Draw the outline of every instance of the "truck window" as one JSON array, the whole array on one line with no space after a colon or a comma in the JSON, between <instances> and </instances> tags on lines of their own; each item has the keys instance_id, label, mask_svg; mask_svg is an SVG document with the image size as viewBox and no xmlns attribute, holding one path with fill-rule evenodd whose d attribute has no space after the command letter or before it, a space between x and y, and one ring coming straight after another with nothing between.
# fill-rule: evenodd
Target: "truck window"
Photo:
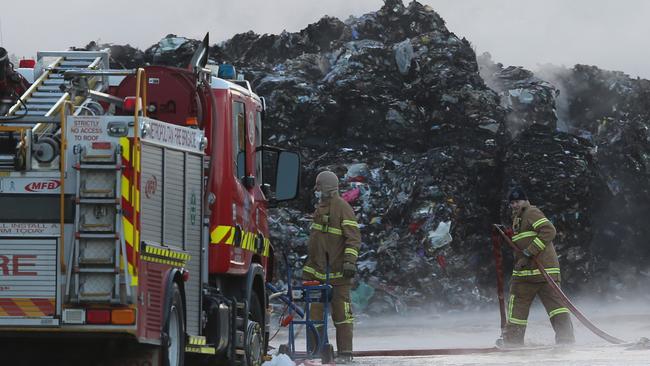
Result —
<instances>
[{"instance_id":1,"label":"truck window","mask_svg":"<svg viewBox=\"0 0 650 366\"><path fill-rule=\"evenodd\" d=\"M262 146L262 124L261 111L257 111L256 115L255 126L255 144L256 148ZM262 180L262 151L256 151L256 170L255 175L257 184L261 184Z\"/></svg>"},{"instance_id":2,"label":"truck window","mask_svg":"<svg viewBox=\"0 0 650 366\"><path fill-rule=\"evenodd\" d=\"M243 102L233 101L233 147L234 165L237 178L245 177L246 141L246 121L245 106Z\"/></svg>"}]
</instances>

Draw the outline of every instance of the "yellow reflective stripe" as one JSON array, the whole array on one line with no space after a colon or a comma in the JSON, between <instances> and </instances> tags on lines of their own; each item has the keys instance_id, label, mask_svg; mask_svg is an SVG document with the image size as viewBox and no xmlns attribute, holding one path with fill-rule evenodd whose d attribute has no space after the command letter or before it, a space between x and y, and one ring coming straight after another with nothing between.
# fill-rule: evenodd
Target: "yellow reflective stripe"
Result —
<instances>
[{"instance_id":1,"label":"yellow reflective stripe","mask_svg":"<svg viewBox=\"0 0 650 366\"><path fill-rule=\"evenodd\" d=\"M544 225L542 224L550 223L550 222L547 218L543 218L536 221L536 222L532 224L533 228L536 229L540 226Z\"/></svg>"},{"instance_id":2,"label":"yellow reflective stripe","mask_svg":"<svg viewBox=\"0 0 650 366\"><path fill-rule=\"evenodd\" d=\"M519 240L524 238L529 237L537 236L537 233L533 231L524 231L526 232L522 232L512 237L512 241L515 242Z\"/></svg>"},{"instance_id":3,"label":"yellow reflective stripe","mask_svg":"<svg viewBox=\"0 0 650 366\"><path fill-rule=\"evenodd\" d=\"M533 242L538 248L539 246L540 250L544 250L546 246L542 240L537 237L534 240L533 238Z\"/></svg>"},{"instance_id":4,"label":"yellow reflective stripe","mask_svg":"<svg viewBox=\"0 0 650 366\"><path fill-rule=\"evenodd\" d=\"M247 232L246 247L247 250L254 251L255 249L255 234L251 232Z\"/></svg>"},{"instance_id":5,"label":"yellow reflective stripe","mask_svg":"<svg viewBox=\"0 0 650 366\"><path fill-rule=\"evenodd\" d=\"M512 310L514 303L514 295L511 295L509 299L508 308L507 318L509 319L512 315Z\"/></svg>"},{"instance_id":6,"label":"yellow reflective stripe","mask_svg":"<svg viewBox=\"0 0 650 366\"><path fill-rule=\"evenodd\" d=\"M357 222L358 221L352 220L343 220L342 223L343 227L345 225L356 227L358 228L359 226Z\"/></svg>"},{"instance_id":7,"label":"yellow reflective stripe","mask_svg":"<svg viewBox=\"0 0 650 366\"><path fill-rule=\"evenodd\" d=\"M162 258L146 254L142 254L140 257L143 261L170 265L180 267L184 267L187 263L184 261L169 259Z\"/></svg>"},{"instance_id":8,"label":"yellow reflective stripe","mask_svg":"<svg viewBox=\"0 0 650 366\"><path fill-rule=\"evenodd\" d=\"M217 226L211 233L210 238L212 243L221 243L226 236L228 234L229 234L234 227L230 226Z\"/></svg>"},{"instance_id":9,"label":"yellow reflective stripe","mask_svg":"<svg viewBox=\"0 0 650 366\"><path fill-rule=\"evenodd\" d=\"M270 240L267 238L265 238L264 241L264 249L263 256L265 256L265 257L270 255Z\"/></svg>"},{"instance_id":10,"label":"yellow reflective stripe","mask_svg":"<svg viewBox=\"0 0 650 366\"><path fill-rule=\"evenodd\" d=\"M514 318L511 317L509 320L510 323L520 325L527 325L527 320L523 320Z\"/></svg>"},{"instance_id":11,"label":"yellow reflective stripe","mask_svg":"<svg viewBox=\"0 0 650 366\"><path fill-rule=\"evenodd\" d=\"M122 157L127 161L130 161L130 140L126 137L121 137L119 141L121 148Z\"/></svg>"},{"instance_id":12,"label":"yellow reflective stripe","mask_svg":"<svg viewBox=\"0 0 650 366\"><path fill-rule=\"evenodd\" d=\"M317 271L313 268L309 266L304 266L303 269L304 272L309 273L316 277L317 279L322 280L326 280L326 274ZM340 272L333 272L335 273L330 273L330 279L342 278L343 274Z\"/></svg>"},{"instance_id":13,"label":"yellow reflective stripe","mask_svg":"<svg viewBox=\"0 0 650 366\"><path fill-rule=\"evenodd\" d=\"M131 187L129 179L126 176L122 175L121 178L121 192L122 198L123 198L128 202L130 203L131 199L130 197L130 193Z\"/></svg>"},{"instance_id":14,"label":"yellow reflective stripe","mask_svg":"<svg viewBox=\"0 0 650 366\"><path fill-rule=\"evenodd\" d=\"M335 325L348 324L353 324L354 318L349 318L351 319L346 319L342 321L338 322L334 322Z\"/></svg>"},{"instance_id":15,"label":"yellow reflective stripe","mask_svg":"<svg viewBox=\"0 0 650 366\"><path fill-rule=\"evenodd\" d=\"M149 254L152 255L157 256L163 259L169 259L173 261L181 262L185 262L191 260L191 255L186 253L175 251L169 249L163 248L159 248L151 246L145 246L145 254Z\"/></svg>"},{"instance_id":16,"label":"yellow reflective stripe","mask_svg":"<svg viewBox=\"0 0 650 366\"><path fill-rule=\"evenodd\" d=\"M342 230L337 228L329 227L328 226L327 232L333 234L338 235L342 235Z\"/></svg>"},{"instance_id":17,"label":"yellow reflective stripe","mask_svg":"<svg viewBox=\"0 0 650 366\"><path fill-rule=\"evenodd\" d=\"M333 323L336 325L345 324L351 324L354 322L354 318L351 309L351 303L347 302L344 302L344 311L345 319L342 321Z\"/></svg>"},{"instance_id":18,"label":"yellow reflective stripe","mask_svg":"<svg viewBox=\"0 0 650 366\"><path fill-rule=\"evenodd\" d=\"M514 304L515 297L514 295L510 295L508 307L507 318L509 323L520 325L527 325L527 320L523 320L517 319L512 317L512 315Z\"/></svg>"},{"instance_id":19,"label":"yellow reflective stripe","mask_svg":"<svg viewBox=\"0 0 650 366\"><path fill-rule=\"evenodd\" d=\"M346 254L350 254L356 257L358 257L358 250L354 248L346 248L344 252Z\"/></svg>"},{"instance_id":20,"label":"yellow reflective stripe","mask_svg":"<svg viewBox=\"0 0 650 366\"><path fill-rule=\"evenodd\" d=\"M202 336L189 336L189 341L187 342L191 345L197 345L201 346L206 345L206 338Z\"/></svg>"},{"instance_id":21,"label":"yellow reflective stripe","mask_svg":"<svg viewBox=\"0 0 650 366\"><path fill-rule=\"evenodd\" d=\"M243 249L249 250L251 249L250 242L251 237L251 233L247 232L243 232L242 238L241 245Z\"/></svg>"},{"instance_id":22,"label":"yellow reflective stripe","mask_svg":"<svg viewBox=\"0 0 650 366\"><path fill-rule=\"evenodd\" d=\"M326 226L324 226L320 224L312 223L310 227L312 229L318 230L324 232L333 234L338 235L342 235L342 230L337 228Z\"/></svg>"},{"instance_id":23,"label":"yellow reflective stripe","mask_svg":"<svg viewBox=\"0 0 650 366\"><path fill-rule=\"evenodd\" d=\"M234 244L235 230L236 230L234 226L220 225L213 230L210 235L210 240L212 244L223 244L232 245ZM242 231L241 245L242 249L255 252L256 248L255 246L257 234L252 232ZM270 239L264 238L262 255L266 257L270 254Z\"/></svg>"},{"instance_id":24,"label":"yellow reflective stripe","mask_svg":"<svg viewBox=\"0 0 650 366\"><path fill-rule=\"evenodd\" d=\"M569 309L564 307L560 307L562 308L558 308L548 313L549 317L551 318L556 315L563 313L569 313Z\"/></svg>"},{"instance_id":25,"label":"yellow reflective stripe","mask_svg":"<svg viewBox=\"0 0 650 366\"><path fill-rule=\"evenodd\" d=\"M528 276L541 275L541 272L537 269L533 270L529 270L513 271L512 275L515 276L519 277ZM558 268L545 268L545 271L549 274L560 274L560 269Z\"/></svg>"}]
</instances>

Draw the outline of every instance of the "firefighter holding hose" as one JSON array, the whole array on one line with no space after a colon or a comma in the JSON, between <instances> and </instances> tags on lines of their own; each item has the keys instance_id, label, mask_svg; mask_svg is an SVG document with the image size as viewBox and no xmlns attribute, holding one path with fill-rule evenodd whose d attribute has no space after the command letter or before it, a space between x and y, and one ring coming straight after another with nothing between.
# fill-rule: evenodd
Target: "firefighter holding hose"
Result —
<instances>
[{"instance_id":1,"label":"firefighter holding hose","mask_svg":"<svg viewBox=\"0 0 650 366\"><path fill-rule=\"evenodd\" d=\"M516 346L523 345L529 310L535 296L539 296L548 314L552 326L555 332L555 339L557 344L571 344L575 342L574 334L569 310L563 304L562 300L553 290L536 267L532 259L534 256L540 262L547 272L559 286L561 279L559 261L552 241L556 234L556 229L539 208L530 204L529 200L522 188L516 187L509 194L509 201L513 219L513 232L512 241L521 251L515 254L515 264L512 276L507 304L507 321L503 334L503 345L508 346Z\"/></svg>"}]
</instances>

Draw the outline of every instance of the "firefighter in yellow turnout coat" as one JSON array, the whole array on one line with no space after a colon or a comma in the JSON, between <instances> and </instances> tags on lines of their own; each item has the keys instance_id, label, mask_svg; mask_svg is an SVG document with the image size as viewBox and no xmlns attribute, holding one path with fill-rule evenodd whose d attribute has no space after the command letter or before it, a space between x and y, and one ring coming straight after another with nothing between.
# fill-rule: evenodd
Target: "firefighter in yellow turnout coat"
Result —
<instances>
[{"instance_id":1,"label":"firefighter in yellow turnout coat","mask_svg":"<svg viewBox=\"0 0 650 366\"><path fill-rule=\"evenodd\" d=\"M515 254L515 265L512 276L507 307L507 323L504 332L504 344L509 345L519 345L523 344L529 310L534 297L538 295L546 310L555 333L556 344L574 343L574 334L569 311L562 303L559 296L555 294L531 259L536 256L548 274L559 284L561 279L559 261L552 241L556 234L556 230L551 221L547 219L540 209L530 204L524 191L520 188L514 188L508 196L513 213L513 233L512 242L523 251Z\"/></svg>"},{"instance_id":2,"label":"firefighter in yellow turnout coat","mask_svg":"<svg viewBox=\"0 0 650 366\"><path fill-rule=\"evenodd\" d=\"M323 171L317 177L314 189L319 201L315 210L308 245L308 258L303 268L303 279L325 281L328 257L330 272L330 282L333 287L333 292L331 305L332 317L336 330L336 339L338 355L337 359L338 363L344 363L350 361L352 357L353 319L350 297L352 281L356 272L356 262L360 245L360 232L356 217L351 206L339 196L337 175L329 171ZM323 309L322 304L312 304L311 317L318 320L323 318Z\"/></svg>"}]
</instances>

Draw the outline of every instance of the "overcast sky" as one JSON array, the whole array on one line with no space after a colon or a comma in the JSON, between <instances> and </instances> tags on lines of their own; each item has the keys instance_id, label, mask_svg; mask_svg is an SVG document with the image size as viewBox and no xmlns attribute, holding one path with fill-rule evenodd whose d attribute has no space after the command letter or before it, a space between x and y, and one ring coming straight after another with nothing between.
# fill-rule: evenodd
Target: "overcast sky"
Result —
<instances>
[{"instance_id":1,"label":"overcast sky","mask_svg":"<svg viewBox=\"0 0 650 366\"><path fill-rule=\"evenodd\" d=\"M252 30L258 33L278 33L283 30L298 31L326 14L345 20L351 14L358 15L379 9L384 1L378 0L130 0L97 1L79 0L54 1L35 0L28 2L11 1L10 5L4 4L0 16L2 35L1 45L18 56L32 56L38 50L60 50L72 46L82 46L93 40L118 44L129 44L144 49L169 33L200 39L207 30L211 35L211 43L220 42L237 33ZM593 64L602 68L623 71L631 75L650 79L650 1L642 0L422 0L441 14L451 31L471 42L478 53L489 51L495 61L508 65L519 65L534 69L539 64L549 63L571 66L577 63Z\"/></svg>"}]
</instances>

